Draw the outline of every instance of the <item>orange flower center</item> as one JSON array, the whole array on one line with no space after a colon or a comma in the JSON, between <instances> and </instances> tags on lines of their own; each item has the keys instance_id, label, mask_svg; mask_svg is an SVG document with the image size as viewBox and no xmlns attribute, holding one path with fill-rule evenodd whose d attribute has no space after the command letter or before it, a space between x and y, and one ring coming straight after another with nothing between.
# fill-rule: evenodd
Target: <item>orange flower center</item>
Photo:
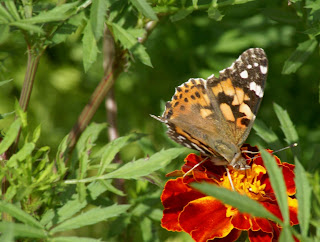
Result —
<instances>
[{"instance_id":1,"label":"orange flower center","mask_svg":"<svg viewBox=\"0 0 320 242\"><path fill-rule=\"evenodd\" d=\"M266 186L266 184L261 184L261 180L258 180L258 176L262 174L266 174L266 169L262 166L254 164L253 164L251 168L250 169L242 170L231 169L229 172L230 172L231 180L228 177L226 172L221 180L220 185L229 189L232 190L231 181L233 183L234 189L240 193L241 194L245 194L251 198L255 200L262 200L265 195L265 191L264 190Z\"/></svg>"}]
</instances>

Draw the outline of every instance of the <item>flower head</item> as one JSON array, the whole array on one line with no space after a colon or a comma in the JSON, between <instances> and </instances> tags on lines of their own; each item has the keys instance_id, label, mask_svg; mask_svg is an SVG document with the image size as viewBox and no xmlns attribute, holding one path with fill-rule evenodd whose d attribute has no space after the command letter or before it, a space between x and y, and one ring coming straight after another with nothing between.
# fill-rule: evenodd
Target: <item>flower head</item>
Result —
<instances>
[{"instance_id":1,"label":"flower head","mask_svg":"<svg viewBox=\"0 0 320 242\"><path fill-rule=\"evenodd\" d=\"M248 231L249 241L274 241L278 239L281 229L279 225L272 221L267 219L254 217L248 214L242 213L236 208L222 203L213 197L205 195L189 186L190 183L204 181L222 186L229 189L232 189L226 170L223 166L216 166L208 159L200 165L195 168L185 176L181 176L175 179L169 180L166 184L161 197L164 208L163 217L160 224L166 229L172 231L183 231L189 233L195 241L199 242L211 240L224 241L233 241L237 240L242 231ZM250 161L251 168L244 170L238 170L230 168L230 175L235 190L240 193L246 195L262 204L269 211L282 220L281 212L278 205L265 167L259 154L254 155L250 154L246 155L248 159L250 155ZM278 157L274 156L278 166L282 167L282 171L286 182L291 225L298 224L297 215L297 201L294 196L295 192L294 175L294 165L286 163L281 163ZM176 171L168 175L185 174L205 158L194 154L189 154L186 158L183 166L180 172ZM246 149L252 151L258 151L255 147L245 146L241 149Z\"/></svg>"}]
</instances>

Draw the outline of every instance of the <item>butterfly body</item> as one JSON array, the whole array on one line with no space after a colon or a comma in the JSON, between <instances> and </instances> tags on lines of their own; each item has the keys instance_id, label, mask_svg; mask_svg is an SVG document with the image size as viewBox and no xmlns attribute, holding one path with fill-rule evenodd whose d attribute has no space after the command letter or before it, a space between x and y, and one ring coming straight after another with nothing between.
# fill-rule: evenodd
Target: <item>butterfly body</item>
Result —
<instances>
[{"instance_id":1,"label":"butterfly body","mask_svg":"<svg viewBox=\"0 0 320 242\"><path fill-rule=\"evenodd\" d=\"M253 48L245 51L239 57L230 67L221 71L218 78L212 75L206 79L198 78L192 78L178 87L171 101L167 102L165 111L161 117L151 116L168 125L168 134L171 139L187 147L200 151L201 153L211 157L212 162L218 165L230 165L239 169L244 169L246 166L246 160L242 157L240 148L247 138L249 134L256 116L263 94L267 73L268 63L264 50L259 48Z\"/></svg>"}]
</instances>

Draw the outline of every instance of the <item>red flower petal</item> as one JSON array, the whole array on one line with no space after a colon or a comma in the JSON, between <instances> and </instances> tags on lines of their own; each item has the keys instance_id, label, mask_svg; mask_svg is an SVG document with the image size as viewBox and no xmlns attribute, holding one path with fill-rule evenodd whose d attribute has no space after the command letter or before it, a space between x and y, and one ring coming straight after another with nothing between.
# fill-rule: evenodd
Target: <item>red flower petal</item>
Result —
<instances>
[{"instance_id":1,"label":"red flower petal","mask_svg":"<svg viewBox=\"0 0 320 242\"><path fill-rule=\"evenodd\" d=\"M190 234L195 241L200 242L206 241L210 239L225 237L229 234L233 227L231 223L231 217L226 217L226 206L219 201L211 197L207 196L196 200L189 203L184 209L179 218L180 225L184 231Z\"/></svg>"},{"instance_id":2,"label":"red flower petal","mask_svg":"<svg viewBox=\"0 0 320 242\"><path fill-rule=\"evenodd\" d=\"M204 196L206 196L201 193L192 189L183 183L183 178L176 178L178 179L168 181L165 186L163 192L161 196L161 200L165 209L163 213L163 217L161 221L161 225L168 230L173 231L181 231L180 224L179 226L178 218L180 214L183 209L189 202Z\"/></svg>"},{"instance_id":3,"label":"red flower petal","mask_svg":"<svg viewBox=\"0 0 320 242\"><path fill-rule=\"evenodd\" d=\"M255 231L249 230L248 234L249 236L249 240L252 242L272 242L273 235L270 233L266 233L260 230L259 231Z\"/></svg>"},{"instance_id":4,"label":"red flower petal","mask_svg":"<svg viewBox=\"0 0 320 242\"><path fill-rule=\"evenodd\" d=\"M232 219L231 221L234 227L240 230L249 230L251 226L250 221L250 215L243 214L238 212L237 214L233 215Z\"/></svg>"},{"instance_id":5,"label":"red flower petal","mask_svg":"<svg viewBox=\"0 0 320 242\"><path fill-rule=\"evenodd\" d=\"M216 242L233 242L237 240L240 236L242 232L241 230L233 229L226 237L222 238L217 238L209 241Z\"/></svg>"}]
</instances>

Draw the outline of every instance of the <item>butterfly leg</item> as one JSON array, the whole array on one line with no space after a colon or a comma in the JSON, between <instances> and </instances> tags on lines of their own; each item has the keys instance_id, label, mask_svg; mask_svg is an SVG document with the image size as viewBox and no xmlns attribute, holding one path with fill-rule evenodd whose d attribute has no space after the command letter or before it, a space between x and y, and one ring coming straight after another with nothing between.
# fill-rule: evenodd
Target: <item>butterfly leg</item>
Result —
<instances>
[{"instance_id":1,"label":"butterfly leg","mask_svg":"<svg viewBox=\"0 0 320 242\"><path fill-rule=\"evenodd\" d=\"M203 163L209 158L207 157L200 162L194 166L183 175L183 177L184 177L192 171Z\"/></svg>"},{"instance_id":2,"label":"butterfly leg","mask_svg":"<svg viewBox=\"0 0 320 242\"><path fill-rule=\"evenodd\" d=\"M231 177L229 170L227 166L225 166L225 167L229 181L233 191L235 191L235 190Z\"/></svg>"}]
</instances>

